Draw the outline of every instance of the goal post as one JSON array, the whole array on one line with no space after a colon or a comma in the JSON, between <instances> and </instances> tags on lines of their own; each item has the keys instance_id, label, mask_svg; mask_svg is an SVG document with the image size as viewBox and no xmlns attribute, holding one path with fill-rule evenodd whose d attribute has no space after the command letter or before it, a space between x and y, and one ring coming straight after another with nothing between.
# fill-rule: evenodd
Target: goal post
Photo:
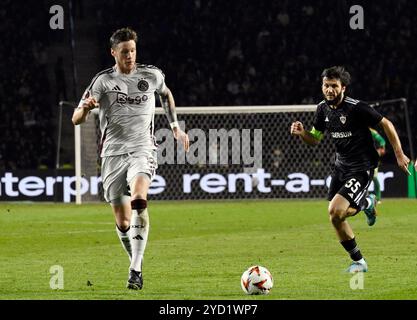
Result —
<instances>
[{"instance_id":1,"label":"goal post","mask_svg":"<svg viewBox=\"0 0 417 320\"><path fill-rule=\"evenodd\" d=\"M302 121L306 129L311 129L316 105L270 105L268 106L228 106L180 107L176 108L180 124L190 136L190 151L186 154L181 146L174 139L162 107L155 109L155 135L158 146L158 168L149 192L149 199L167 200L194 199L200 200L221 199L325 198L332 164L334 160L335 145L328 134L318 147L311 147L301 142L299 138L290 135L290 124L296 120ZM76 182L76 203L102 201L103 197L100 173L101 161L99 154L100 133L98 117L98 110L94 109L85 124L74 128L80 132L79 144L76 141ZM414 159L412 140L407 112L403 108L407 107L405 99L396 99L387 102L379 101L370 103L390 119L394 117L394 125L401 129L400 138L410 157ZM398 113L398 103L403 110L399 118ZM415 174L412 183L415 189Z\"/></svg>"}]
</instances>

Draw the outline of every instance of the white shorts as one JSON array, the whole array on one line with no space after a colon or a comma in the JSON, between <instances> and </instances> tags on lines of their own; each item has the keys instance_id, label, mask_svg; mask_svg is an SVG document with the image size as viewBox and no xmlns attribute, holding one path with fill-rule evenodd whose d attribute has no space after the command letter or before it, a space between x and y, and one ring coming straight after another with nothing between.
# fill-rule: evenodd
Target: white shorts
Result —
<instances>
[{"instance_id":1,"label":"white shorts","mask_svg":"<svg viewBox=\"0 0 417 320\"><path fill-rule=\"evenodd\" d=\"M102 164L101 173L104 192L104 197L107 202L121 198L129 192L127 188L135 177L139 174L144 174L148 175L151 181L154 177L157 166L157 150L148 150L146 151L137 151L121 155L102 157Z\"/></svg>"}]
</instances>

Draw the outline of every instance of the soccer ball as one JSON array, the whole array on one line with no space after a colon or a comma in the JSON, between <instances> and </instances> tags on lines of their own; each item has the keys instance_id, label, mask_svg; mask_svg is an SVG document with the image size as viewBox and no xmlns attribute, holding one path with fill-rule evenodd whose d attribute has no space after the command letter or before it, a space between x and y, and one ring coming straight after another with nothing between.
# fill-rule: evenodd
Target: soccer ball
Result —
<instances>
[{"instance_id":1,"label":"soccer ball","mask_svg":"<svg viewBox=\"0 0 417 320\"><path fill-rule=\"evenodd\" d=\"M261 294L268 294L273 286L273 278L271 273L265 267L261 266L252 266L246 270L242 275L241 280L241 285L242 289L245 293L250 295Z\"/></svg>"}]
</instances>

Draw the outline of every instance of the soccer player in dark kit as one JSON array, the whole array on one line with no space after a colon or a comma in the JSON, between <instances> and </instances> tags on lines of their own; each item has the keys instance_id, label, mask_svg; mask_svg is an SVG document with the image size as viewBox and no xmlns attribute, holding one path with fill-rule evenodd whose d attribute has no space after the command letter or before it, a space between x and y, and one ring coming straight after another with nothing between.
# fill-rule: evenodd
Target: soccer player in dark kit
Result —
<instances>
[{"instance_id":1,"label":"soccer player in dark kit","mask_svg":"<svg viewBox=\"0 0 417 320\"><path fill-rule=\"evenodd\" d=\"M318 104L314 119L313 128L309 131L305 130L302 123L298 121L293 122L290 129L291 135L298 136L306 143L310 145L317 145L327 130L336 143L336 158L331 176L331 181L328 193L330 220L341 244L348 253L353 261L346 271L351 273L368 271L368 266L356 243L354 234L346 219L363 210L366 215L368 225L372 226L376 220L376 202L375 195L369 195L367 190L374 176L374 170L378 164L378 153L376 152L369 127L374 127L378 125L383 129L395 153L398 165L403 171L408 172L409 159L404 153L396 130L391 122L367 104L361 101L353 99L345 95L346 88L350 83L350 75L342 66L334 66L323 71L321 76L322 80L322 92L324 96L324 100Z\"/></svg>"}]
</instances>

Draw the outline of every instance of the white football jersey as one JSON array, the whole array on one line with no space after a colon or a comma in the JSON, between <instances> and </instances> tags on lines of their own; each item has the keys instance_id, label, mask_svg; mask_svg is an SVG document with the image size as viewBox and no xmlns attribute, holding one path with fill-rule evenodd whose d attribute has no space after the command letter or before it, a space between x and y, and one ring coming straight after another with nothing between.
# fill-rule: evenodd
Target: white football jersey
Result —
<instances>
[{"instance_id":1,"label":"white football jersey","mask_svg":"<svg viewBox=\"0 0 417 320\"><path fill-rule=\"evenodd\" d=\"M100 127L102 135L101 140L101 157L108 156L120 155L136 151L140 148L156 149L154 133L155 92L158 94L166 90L164 75L160 69L150 65L137 64L136 69L129 74L125 74L119 73L115 66L98 73L84 93L79 105L80 107L88 97L93 96L100 105L99 110Z\"/></svg>"}]
</instances>

